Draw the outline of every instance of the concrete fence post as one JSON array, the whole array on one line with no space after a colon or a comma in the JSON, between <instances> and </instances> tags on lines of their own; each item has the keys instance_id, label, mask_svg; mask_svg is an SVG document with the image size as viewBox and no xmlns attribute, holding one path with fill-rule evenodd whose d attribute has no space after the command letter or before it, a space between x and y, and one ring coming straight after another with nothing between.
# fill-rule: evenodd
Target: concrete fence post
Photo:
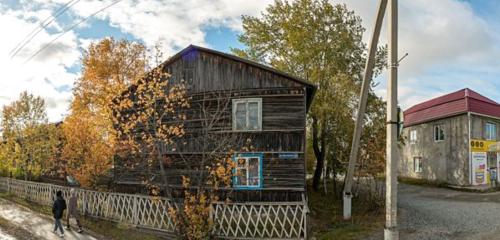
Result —
<instances>
[{"instance_id":1,"label":"concrete fence post","mask_svg":"<svg viewBox=\"0 0 500 240\"><path fill-rule=\"evenodd\" d=\"M86 204L87 204L85 191L79 190L82 201L82 211L84 216L87 216L87 208Z\"/></svg>"},{"instance_id":2,"label":"concrete fence post","mask_svg":"<svg viewBox=\"0 0 500 240\"><path fill-rule=\"evenodd\" d=\"M52 202L53 198L53 193L54 195L53 191L53 187L51 183L49 186L49 192L47 202L49 204Z\"/></svg>"},{"instance_id":3,"label":"concrete fence post","mask_svg":"<svg viewBox=\"0 0 500 240\"><path fill-rule=\"evenodd\" d=\"M132 220L133 224L137 226L138 225L139 225L138 208L138 196L134 196L133 199L133 209Z\"/></svg>"}]
</instances>

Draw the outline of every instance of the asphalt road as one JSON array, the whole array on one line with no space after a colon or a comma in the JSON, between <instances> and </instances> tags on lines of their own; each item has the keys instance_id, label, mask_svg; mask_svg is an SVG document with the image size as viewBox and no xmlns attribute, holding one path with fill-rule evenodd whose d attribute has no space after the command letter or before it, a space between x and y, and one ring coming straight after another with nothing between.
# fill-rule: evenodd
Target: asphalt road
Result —
<instances>
[{"instance_id":1,"label":"asphalt road","mask_svg":"<svg viewBox=\"0 0 500 240\"><path fill-rule=\"evenodd\" d=\"M474 193L457 191L443 188L434 188L400 184L398 196L400 239L404 240L447 239L459 240L472 239L500 239L500 192L490 193Z\"/></svg>"}]
</instances>

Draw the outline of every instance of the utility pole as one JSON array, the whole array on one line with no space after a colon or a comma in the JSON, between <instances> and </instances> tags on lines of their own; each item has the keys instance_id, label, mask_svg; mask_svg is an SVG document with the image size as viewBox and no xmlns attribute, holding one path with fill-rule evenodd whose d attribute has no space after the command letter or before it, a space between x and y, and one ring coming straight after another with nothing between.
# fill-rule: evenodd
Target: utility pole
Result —
<instances>
[{"instance_id":1,"label":"utility pole","mask_svg":"<svg viewBox=\"0 0 500 240\"><path fill-rule=\"evenodd\" d=\"M384 232L384 240L399 240L399 233L397 227L397 171L398 161L397 130L398 126L397 117L398 112L397 109L397 78L398 58L397 56L398 46L397 42L398 38L397 27L398 29L398 7L397 0L389 0L388 13L388 31L389 35L388 39L389 73L387 96L387 110L386 167L386 222Z\"/></svg>"},{"instance_id":2,"label":"utility pole","mask_svg":"<svg viewBox=\"0 0 500 240\"><path fill-rule=\"evenodd\" d=\"M387 4L387 0L379 0L378 11L368 51L368 57L366 62L362 85L360 93L360 98L353 137L350 154L349 163L345 180L343 195L343 216L344 220L350 220L352 215L351 213L352 206L351 202L352 194L351 192L352 188L353 178L359 150L359 144L363 126L368 95L373 75L373 71L379 38L380 33Z\"/></svg>"}]
</instances>

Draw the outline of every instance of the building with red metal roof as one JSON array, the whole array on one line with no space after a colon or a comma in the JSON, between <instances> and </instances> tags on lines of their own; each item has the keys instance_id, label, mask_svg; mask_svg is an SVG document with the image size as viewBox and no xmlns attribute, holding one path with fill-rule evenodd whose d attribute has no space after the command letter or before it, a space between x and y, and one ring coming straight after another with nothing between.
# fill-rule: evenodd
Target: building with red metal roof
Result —
<instances>
[{"instance_id":1,"label":"building with red metal roof","mask_svg":"<svg viewBox=\"0 0 500 240\"><path fill-rule=\"evenodd\" d=\"M497 173L500 158L497 153L492 150L500 136L500 133L497 126L500 125L500 104L470 89L466 88L415 105L404 111L404 128L402 134L400 175L404 177L424 179L462 186L473 185L491 185L498 182Z\"/></svg>"},{"instance_id":2,"label":"building with red metal roof","mask_svg":"<svg viewBox=\"0 0 500 240\"><path fill-rule=\"evenodd\" d=\"M466 88L458 91L435 98L415 105L404 111L404 125L409 126L434 120L459 115L469 112L484 115L500 118L500 104L479 94L471 89Z\"/></svg>"}]
</instances>

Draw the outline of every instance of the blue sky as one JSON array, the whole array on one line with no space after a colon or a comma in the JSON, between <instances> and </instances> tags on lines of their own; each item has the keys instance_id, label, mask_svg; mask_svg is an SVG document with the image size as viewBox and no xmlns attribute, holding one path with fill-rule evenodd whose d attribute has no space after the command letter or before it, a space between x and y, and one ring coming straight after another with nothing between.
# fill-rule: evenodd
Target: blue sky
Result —
<instances>
[{"instance_id":1,"label":"blue sky","mask_svg":"<svg viewBox=\"0 0 500 240\"><path fill-rule=\"evenodd\" d=\"M234 0L124 0L97 15L62 37L49 48L27 63L23 63L28 57L56 37L61 31L110 3L113 0L74 0L74 5L38 35L14 58L9 58L9 52L33 29L44 19L70 0L5 0L0 2L0 27L9 33L9 38L0 39L0 62L6 70L0 73L0 106L15 99L22 90L27 90L47 99L49 116L52 121L60 120L66 115L71 96L71 88L80 71L81 50L91 42L107 37L122 38L141 42L151 47L159 41L169 56L190 44L196 44L227 52L232 47L245 47L236 38L241 32L241 15L258 16L272 0L252 1ZM500 101L499 87L500 61L497 57L500 53L500 17L500 2L481 0L468 1L456 0L400 0L400 43L399 54L410 53L400 65L399 103L405 108L424 100L466 87L471 88L488 97ZM362 17L367 33L363 39L367 40L373 24L377 1L359 0L332 0L333 3L342 3ZM385 73L375 79L380 83L375 92L385 97ZM381 37L382 44L387 42L385 25Z\"/></svg>"}]
</instances>

